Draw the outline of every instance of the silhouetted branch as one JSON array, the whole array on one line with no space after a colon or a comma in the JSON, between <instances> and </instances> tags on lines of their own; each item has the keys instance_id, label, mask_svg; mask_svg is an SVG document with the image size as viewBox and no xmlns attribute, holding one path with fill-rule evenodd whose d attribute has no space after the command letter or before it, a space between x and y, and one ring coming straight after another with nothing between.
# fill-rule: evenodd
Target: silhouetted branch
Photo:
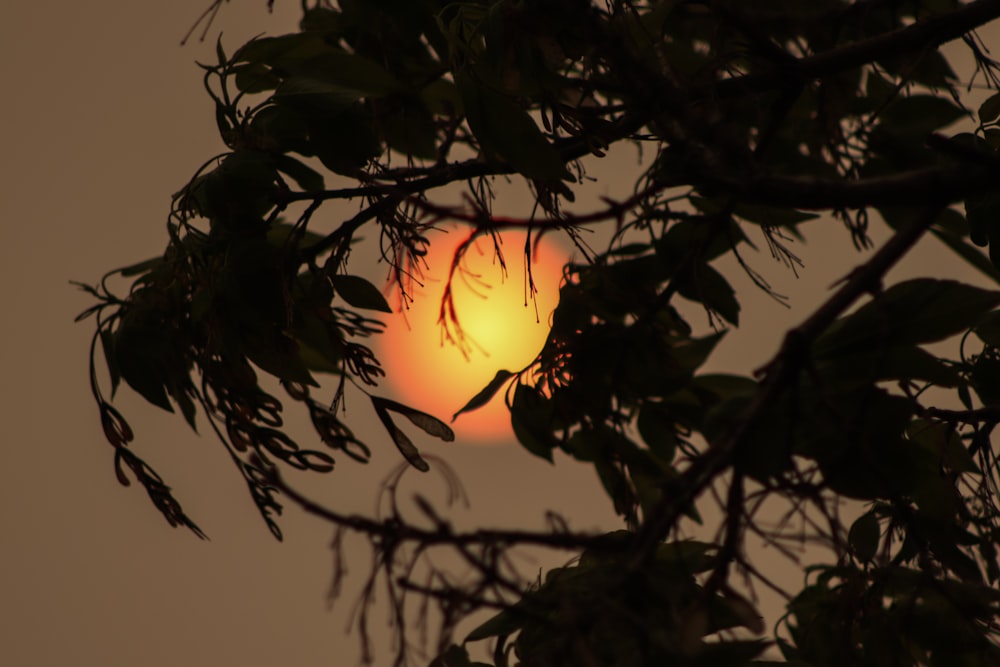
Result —
<instances>
[{"instance_id":1,"label":"silhouetted branch","mask_svg":"<svg viewBox=\"0 0 1000 667\"><path fill-rule=\"evenodd\" d=\"M754 397L736 423L710 444L709 449L683 472L675 494L664 496L637 531L635 551L630 555L629 562L634 568L645 562L652 554L657 544L668 536L686 507L719 475L732 466L735 454L758 422L808 362L808 346L863 294L880 291L882 277L907 252L935 221L941 210L940 205L928 209L909 225L899 230L868 261L851 272L842 287L803 323L789 331L777 355L759 372L764 378Z\"/></svg>"}]
</instances>

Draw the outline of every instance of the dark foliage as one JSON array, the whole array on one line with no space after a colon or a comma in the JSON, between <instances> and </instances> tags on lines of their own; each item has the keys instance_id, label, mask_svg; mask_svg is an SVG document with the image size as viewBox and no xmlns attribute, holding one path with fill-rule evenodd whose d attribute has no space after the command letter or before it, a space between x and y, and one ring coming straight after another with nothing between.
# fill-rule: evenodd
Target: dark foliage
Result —
<instances>
[{"instance_id":1,"label":"dark foliage","mask_svg":"<svg viewBox=\"0 0 1000 667\"><path fill-rule=\"evenodd\" d=\"M112 396L122 380L151 403L216 432L273 533L282 497L372 541L376 554L365 596L384 578L400 634L420 611L407 601L437 601L443 623L435 667L468 667L466 644L491 640L495 666L762 665L768 645L796 666L998 665L1000 493L991 435L1000 418L1000 293L933 276L884 286L885 273L929 233L994 283L1000 279L1000 92L970 109L971 86L998 89L997 66L975 31L1000 15L998 0L643 0L342 0L304 4L300 32L252 41L202 67L226 153L209 159L174 197L164 255L108 274L132 281L125 296L116 296L106 280L88 290L98 303L84 313L98 322L91 355L92 385L122 484L137 480L169 522L200 532L162 480L132 449L133 432L97 382L96 352L104 353ZM345 391L363 391L406 463L423 472L432 467L407 434L415 428L446 441L454 437L446 423L376 395L382 368L367 345L388 305L378 288L350 271L350 249L361 229L375 229L404 294L430 242L428 232L445 219L463 221L487 238L512 228L577 237L583 226L612 226L612 242L567 268L546 346L527 369L504 369L465 409L506 396L516 437L528 452L551 461L556 449L595 469L623 527L610 535L578 534L555 522L551 531L456 531L425 501L419 507L434 528L408 525L394 506L386 518L346 516L312 502L282 481L282 466L328 473L337 458L366 463L372 452L349 428L339 407ZM839 218L859 248L869 247L868 219L882 219L892 237L852 268L835 292L785 338L775 357L752 377L700 372L726 328L740 325L741 306L718 260L730 255L767 292L743 256L755 243L794 266L792 243ZM751 601L754 586L774 587L744 548L749 534L786 554L790 541L825 547L829 564L813 568L770 637ZM630 197L584 214L564 210L587 185L586 167L623 142L640 147L648 159ZM309 417L324 449L303 449L284 432L284 404L257 383L260 372L274 376ZM505 554L521 544L569 550L576 558L532 583L516 573ZM505 216L490 187L499 175L525 180L538 204L527 220ZM434 548L458 554L478 575L461 584L422 560ZM702 521L714 503L724 511L712 543L681 538L682 518ZM324 230L312 220L326 202L346 199L361 203L357 214ZM496 609L494 617L452 645L454 624L480 609ZM703 305L713 326L697 328L674 307L683 300ZM941 50L948 43L967 49L975 68L957 73ZM434 199L440 187L465 183L468 204L458 208ZM787 507L785 525L766 525L757 517L765 501ZM461 341L460 313L444 306L448 334ZM335 378L333 399L317 400L320 372ZM837 507L847 498L862 510L858 519L845 522ZM415 659L401 640L397 662ZM330 175L351 185L328 190Z\"/></svg>"}]
</instances>

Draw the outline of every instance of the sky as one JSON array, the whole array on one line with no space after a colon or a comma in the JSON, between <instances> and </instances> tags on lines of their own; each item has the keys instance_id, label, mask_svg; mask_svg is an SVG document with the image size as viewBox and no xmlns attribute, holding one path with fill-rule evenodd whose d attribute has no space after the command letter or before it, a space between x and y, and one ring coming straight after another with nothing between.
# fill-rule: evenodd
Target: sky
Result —
<instances>
[{"instance_id":1,"label":"sky","mask_svg":"<svg viewBox=\"0 0 1000 667\"><path fill-rule=\"evenodd\" d=\"M331 574L331 527L290 507L281 521L285 542L272 540L218 442L123 390L115 403L136 429L135 449L157 469L211 539L204 542L165 523L139 488L119 486L87 384L87 353L92 327L71 320L91 302L68 281L95 282L105 270L162 253L169 197L207 157L221 149L195 59L211 60L217 31L230 51L252 34L290 32L296 23L298 3L277 1L274 15L267 15L264 0L244 0L224 6L206 43L180 47L180 39L207 5L207 0L142 3L113 0L55 4L8 0L0 5L0 81L4 82L0 213L7 239L0 247L0 288L4 314L0 413L4 422L0 500L0 663L22 667L63 664L119 666L302 665L355 664L358 652L357 636L346 633L357 585L369 562L360 540L349 543L350 584L331 610L325 597ZM510 442L469 448L425 439L417 442L423 451L446 459L471 495L471 509L454 509L457 525L544 527L545 511L559 511L578 530L608 530L618 527L592 472L561 457L553 467ZM778 347L783 329L805 318L817 298L859 258L838 223L826 220L815 242L799 249L807 265L798 280L763 253L752 260L794 304L788 310L742 283L743 330L725 342L710 367L751 371ZM300 484L337 511L372 514L380 480L401 461L398 454L366 415L351 423L376 452L368 467L341 462L332 474ZM618 193L623 184L614 175L634 168L634 156L622 156L593 166L593 195ZM931 264L958 277L938 246L928 244L892 274L899 279ZM431 475L406 482L440 507L444 497L441 480ZM306 444L310 433L304 418L289 428ZM525 565L526 573L563 561L557 556ZM388 646L376 646L376 665L391 662ZM376 277L384 267L358 269Z\"/></svg>"}]
</instances>

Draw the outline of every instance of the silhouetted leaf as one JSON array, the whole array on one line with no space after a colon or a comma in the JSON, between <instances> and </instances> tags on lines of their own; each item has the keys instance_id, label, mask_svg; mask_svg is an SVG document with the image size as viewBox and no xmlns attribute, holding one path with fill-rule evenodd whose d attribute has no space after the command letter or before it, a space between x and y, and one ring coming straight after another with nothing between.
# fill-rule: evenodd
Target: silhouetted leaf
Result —
<instances>
[{"instance_id":1,"label":"silhouetted leaf","mask_svg":"<svg viewBox=\"0 0 1000 667\"><path fill-rule=\"evenodd\" d=\"M144 274L163 263L164 260L162 256L158 256L127 266L116 271L123 277L131 277Z\"/></svg>"},{"instance_id":2,"label":"silhouetted leaf","mask_svg":"<svg viewBox=\"0 0 1000 667\"><path fill-rule=\"evenodd\" d=\"M274 162L277 169L290 177L305 191L321 191L324 187L324 179L319 173L296 159L286 155L279 155L274 157Z\"/></svg>"},{"instance_id":3,"label":"silhouetted leaf","mask_svg":"<svg viewBox=\"0 0 1000 667\"><path fill-rule=\"evenodd\" d=\"M377 397L371 397L377 415L389 434L395 445L408 463L422 472L427 472L430 468L429 464L421 457L419 451L406 434L401 431L392 420L390 415L385 406L379 403Z\"/></svg>"},{"instance_id":4,"label":"silhouetted leaf","mask_svg":"<svg viewBox=\"0 0 1000 667\"><path fill-rule=\"evenodd\" d=\"M985 290L954 281L923 278L900 283L891 287L854 313L835 322L815 343L814 350L818 356L832 358L880 345L919 344L935 342L959 333L973 326L989 310L1000 302L1000 292Z\"/></svg>"},{"instance_id":5,"label":"silhouetted leaf","mask_svg":"<svg viewBox=\"0 0 1000 667\"><path fill-rule=\"evenodd\" d=\"M735 296L735 292L726 279L716 270L707 264L696 264L691 271L675 278L679 285L678 292L683 296L693 301L701 303L708 309L717 313L733 325L738 326L739 320L740 305Z\"/></svg>"},{"instance_id":6,"label":"silhouetted leaf","mask_svg":"<svg viewBox=\"0 0 1000 667\"><path fill-rule=\"evenodd\" d=\"M856 556L863 562L868 562L874 559L879 544L880 532L878 518L874 512L870 511L864 514L853 523L849 531L848 540Z\"/></svg>"},{"instance_id":7,"label":"silhouetted leaf","mask_svg":"<svg viewBox=\"0 0 1000 667\"><path fill-rule=\"evenodd\" d=\"M378 288L362 277L349 275L337 275L331 278L335 292L349 304L354 307L391 313L392 309Z\"/></svg>"},{"instance_id":8,"label":"silhouetted leaf","mask_svg":"<svg viewBox=\"0 0 1000 667\"><path fill-rule=\"evenodd\" d=\"M987 98L980 106L978 110L978 116L981 123L986 124L996 121L1000 116L1000 93L996 93Z\"/></svg>"},{"instance_id":9,"label":"silhouetted leaf","mask_svg":"<svg viewBox=\"0 0 1000 667\"><path fill-rule=\"evenodd\" d=\"M444 422L431 415L390 399L372 396L372 401L380 408L401 414L422 430L431 435L445 441L453 441L455 437L453 430Z\"/></svg>"},{"instance_id":10,"label":"silhouetted leaf","mask_svg":"<svg viewBox=\"0 0 1000 667\"><path fill-rule=\"evenodd\" d=\"M557 150L548 142L529 114L510 98L473 81L468 75L456 75L456 83L461 94L469 124L484 151L489 155L506 161L517 171L530 178L555 180L572 178Z\"/></svg>"},{"instance_id":11,"label":"silhouetted leaf","mask_svg":"<svg viewBox=\"0 0 1000 667\"><path fill-rule=\"evenodd\" d=\"M511 407L511 422L515 435L523 447L535 455L552 462L552 450L555 445L550 432L552 413L551 404L535 389L523 384L518 384L515 389Z\"/></svg>"},{"instance_id":12,"label":"silhouetted leaf","mask_svg":"<svg viewBox=\"0 0 1000 667\"><path fill-rule=\"evenodd\" d=\"M168 360L172 355L170 351L171 343L168 331L154 320L145 318L140 314L125 317L114 337L114 352L115 366L127 384L149 402L169 412L173 412L173 407L168 397L166 386L170 381L170 373L181 372L183 369L173 369L168 366Z\"/></svg>"},{"instance_id":13,"label":"silhouetted leaf","mask_svg":"<svg viewBox=\"0 0 1000 667\"><path fill-rule=\"evenodd\" d=\"M515 374L505 370L498 370L491 381L452 416L452 423L461 414L475 410L486 405L493 397Z\"/></svg>"},{"instance_id":14,"label":"silhouetted leaf","mask_svg":"<svg viewBox=\"0 0 1000 667\"><path fill-rule=\"evenodd\" d=\"M931 95L913 95L898 98L887 106L879 116L880 126L898 134L926 135L959 119L966 116L967 112L959 107L947 97Z\"/></svg>"}]
</instances>

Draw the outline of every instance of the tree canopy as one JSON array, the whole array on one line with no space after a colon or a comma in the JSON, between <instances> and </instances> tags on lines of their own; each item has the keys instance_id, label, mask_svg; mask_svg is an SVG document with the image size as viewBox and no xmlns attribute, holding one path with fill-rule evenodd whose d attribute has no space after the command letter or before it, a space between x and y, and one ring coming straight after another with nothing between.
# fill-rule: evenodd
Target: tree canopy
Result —
<instances>
[{"instance_id":1,"label":"tree canopy","mask_svg":"<svg viewBox=\"0 0 1000 667\"><path fill-rule=\"evenodd\" d=\"M493 665L799 665L1000 665L1000 491L991 435L1000 420L1000 291L927 275L891 285L882 278L922 237L933 237L995 287L1000 279L1000 69L975 31L1000 15L999 0L605 0L345 0L303 3L298 32L256 38L201 65L225 152L208 158L173 197L163 254L109 273L98 285L80 285L92 295L91 385L121 484L138 481L167 522L203 534L160 476L134 449L132 427L110 401L123 382L148 401L217 436L274 536L283 501L370 538L375 554L365 595L384 581L399 634L397 663L414 662L406 637L421 601L437 603L441 634L431 650L436 667L470 666L469 649L487 644ZM504 369L464 409L505 399L519 445L543 460L560 451L596 471L622 530L599 536L556 525L550 531L456 530L434 506L418 502L425 521L345 515L310 500L285 481L285 467L322 473L369 460L373 451L352 432L344 394L364 395L408 466L430 469L411 438L416 432L453 440L447 422L379 394L384 370L369 345L391 304L351 263L351 248L365 229L391 267L400 304L410 298L435 227L456 220L469 230L451 268L475 239L498 242L505 229L564 235L580 252L566 267L546 345L528 367ZM734 266L779 299L748 256L759 246L795 268L795 245L837 219L863 254L842 257L844 278L798 327L772 334L782 342L773 358L751 376L701 371L726 329L740 325L741 304L722 265ZM756 566L750 535L785 553L805 542L824 548L827 562L810 568L774 628L766 628L754 603L754 589L779 587ZM581 212L570 203L590 186L586 169L618 146L633 146L645 157L629 196ZM568 562L533 581L513 568L508 551L527 545L564 551ZM515 218L493 194L502 177L525 183L535 202L530 216ZM425 562L431 549L453 552L474 574L459 580ZM283 429L290 413L315 426L316 446L300 446ZM440 326L451 343L463 345L461 316L444 297ZM717 522L712 541L686 538L681 521ZM356 214L333 221L316 213L338 199L355 203ZM495 614L465 636L455 635L456 624L482 609ZM582 228L610 228L607 245L593 249L579 238ZM777 503L786 515L777 527L760 520L761 507ZM869 221L891 229L887 242L871 248ZM702 322L683 315L693 302L709 314ZM442 188L463 187L460 202Z\"/></svg>"}]
</instances>

